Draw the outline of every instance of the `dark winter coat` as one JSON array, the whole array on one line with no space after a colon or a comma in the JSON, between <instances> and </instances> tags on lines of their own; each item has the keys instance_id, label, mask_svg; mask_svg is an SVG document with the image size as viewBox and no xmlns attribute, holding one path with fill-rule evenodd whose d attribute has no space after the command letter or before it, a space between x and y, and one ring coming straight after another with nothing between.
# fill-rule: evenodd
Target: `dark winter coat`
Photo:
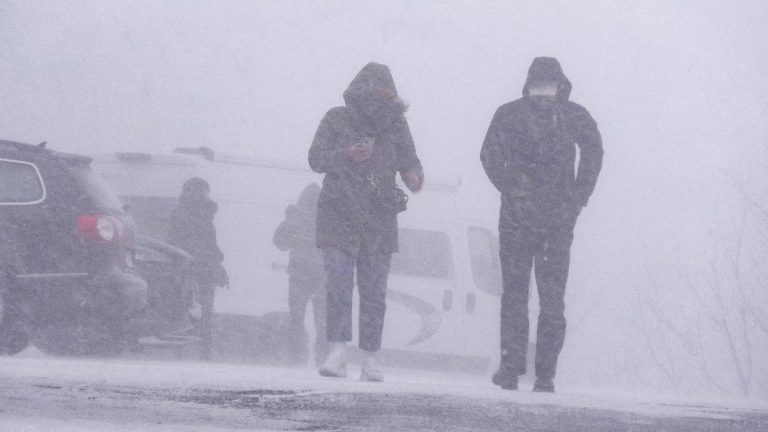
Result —
<instances>
[{"instance_id":1,"label":"dark winter coat","mask_svg":"<svg viewBox=\"0 0 768 432\"><path fill-rule=\"evenodd\" d=\"M481 152L481 161L490 180L501 193L502 204L499 228L503 231L512 229L519 224L532 225L550 225L568 221L575 222L575 217L588 200L593 191L602 165L603 151L601 138L596 123L585 108L569 100L572 86L555 58L540 57L533 60L523 91L523 97L498 108L489 127ZM546 102L528 94L532 82L543 80L559 82L557 95L554 101ZM579 171L575 172L576 145L579 149Z\"/></svg>"},{"instance_id":2,"label":"dark winter coat","mask_svg":"<svg viewBox=\"0 0 768 432\"><path fill-rule=\"evenodd\" d=\"M323 259L321 251L315 244L316 219L318 198L320 193L320 188L316 183L311 183L302 191L296 204L287 207L285 213L286 217L276 229L273 238L273 245L284 251L289 250L289 257L288 272L291 279L301 279L321 283L325 275L323 267Z\"/></svg>"},{"instance_id":3,"label":"dark winter coat","mask_svg":"<svg viewBox=\"0 0 768 432\"><path fill-rule=\"evenodd\" d=\"M316 243L319 248L335 247L355 254L362 248L368 253L391 253L398 250L397 216L378 207L371 196L369 177L385 187L394 186L396 173L416 172L423 179L422 168L404 115L405 107L397 97L386 105L373 102L382 92L397 96L394 82L387 66L370 62L357 75L344 93L345 106L330 109L320 123L309 151L309 164L314 171L325 174L318 205ZM374 137L375 141L372 158L357 164L349 159L346 152L350 146L360 141L364 137Z\"/></svg>"},{"instance_id":4,"label":"dark winter coat","mask_svg":"<svg viewBox=\"0 0 768 432\"><path fill-rule=\"evenodd\" d=\"M223 253L218 247L215 228L213 222L214 216L218 209L218 205L202 193L185 191L181 195L176 206L172 212L169 223L168 242L182 249L191 254L195 262L195 268L202 271L216 272L221 270L221 264L223 260Z\"/></svg>"}]
</instances>

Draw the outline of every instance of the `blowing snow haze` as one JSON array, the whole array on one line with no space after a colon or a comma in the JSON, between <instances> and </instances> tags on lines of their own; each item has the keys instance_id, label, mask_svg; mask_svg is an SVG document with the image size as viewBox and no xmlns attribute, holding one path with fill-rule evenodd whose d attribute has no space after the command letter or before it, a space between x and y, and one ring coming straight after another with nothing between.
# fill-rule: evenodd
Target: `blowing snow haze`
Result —
<instances>
[{"instance_id":1,"label":"blowing snow haze","mask_svg":"<svg viewBox=\"0 0 768 432\"><path fill-rule=\"evenodd\" d=\"M319 121L328 108L342 104L342 92L359 69L371 60L389 65L402 97L411 105L407 117L427 176L458 174L462 179L468 212L485 221L497 221L498 196L479 165L479 150L496 107L520 96L530 60L538 56L557 57L574 86L571 99L589 108L602 133L606 156L598 186L576 229L567 298L568 338L560 361L559 380L574 384L629 387L657 391L713 392L735 396L768 395L768 300L764 280L768 274L765 187L768 170L768 3L762 1L700 2L673 1L419 2L76 1L0 1L0 138L34 143L47 140L52 149L85 153L113 151L171 151L176 147L212 147L215 151L303 162Z\"/></svg>"}]
</instances>

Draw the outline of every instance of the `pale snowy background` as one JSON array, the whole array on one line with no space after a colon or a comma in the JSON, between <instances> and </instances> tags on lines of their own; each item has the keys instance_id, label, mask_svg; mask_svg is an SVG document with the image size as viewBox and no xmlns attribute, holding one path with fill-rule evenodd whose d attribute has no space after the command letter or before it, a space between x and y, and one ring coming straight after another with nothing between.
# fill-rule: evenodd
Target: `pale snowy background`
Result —
<instances>
[{"instance_id":1,"label":"pale snowy background","mask_svg":"<svg viewBox=\"0 0 768 432\"><path fill-rule=\"evenodd\" d=\"M459 173L480 218L495 220L498 198L483 173L477 155L495 107L519 96L530 61L537 55L557 56L574 86L572 99L590 109L603 134L606 156L598 187L577 228L567 302L569 330L557 377L563 385L760 398L768 396L768 326L766 180L768 173L768 2L668 1L419 2L115 1L1 1L0 11L0 138L28 142L48 141L52 149L81 152L139 150L169 151L178 146L208 146L221 151L303 161L317 123L328 108L340 104L342 91L360 67L371 60L389 64L401 95L411 104L409 120L426 173Z\"/></svg>"}]
</instances>

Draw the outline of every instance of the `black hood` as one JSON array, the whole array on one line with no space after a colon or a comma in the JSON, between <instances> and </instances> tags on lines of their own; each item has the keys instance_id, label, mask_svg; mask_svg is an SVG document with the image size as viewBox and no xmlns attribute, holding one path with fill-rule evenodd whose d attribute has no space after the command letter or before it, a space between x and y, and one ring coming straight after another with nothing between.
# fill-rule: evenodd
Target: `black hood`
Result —
<instances>
[{"instance_id":1,"label":"black hood","mask_svg":"<svg viewBox=\"0 0 768 432\"><path fill-rule=\"evenodd\" d=\"M343 95L345 102L359 103L366 99L373 93L377 91L386 91L390 92L397 97L397 91L391 74L387 66L379 63L371 62L362 68L354 78L346 90Z\"/></svg>"},{"instance_id":2,"label":"black hood","mask_svg":"<svg viewBox=\"0 0 768 432\"><path fill-rule=\"evenodd\" d=\"M388 126L404 114L407 108L405 104L399 97L392 76L388 67L382 64L371 62L362 68L354 78L343 94L346 105L355 115L367 119L366 121L374 123L379 128Z\"/></svg>"},{"instance_id":3,"label":"black hood","mask_svg":"<svg viewBox=\"0 0 768 432\"><path fill-rule=\"evenodd\" d=\"M528 71L527 79L523 88L523 96L528 98L530 85L535 81L555 81L559 83L557 96L557 100L568 101L572 87L571 83L566 77L558 60L552 57L536 57L533 61Z\"/></svg>"}]
</instances>

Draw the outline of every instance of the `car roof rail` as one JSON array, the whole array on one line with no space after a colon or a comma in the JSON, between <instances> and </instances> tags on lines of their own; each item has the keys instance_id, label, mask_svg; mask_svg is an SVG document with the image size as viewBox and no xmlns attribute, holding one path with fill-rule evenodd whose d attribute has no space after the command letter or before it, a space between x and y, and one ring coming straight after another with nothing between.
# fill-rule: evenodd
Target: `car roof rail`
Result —
<instances>
[{"instance_id":1,"label":"car roof rail","mask_svg":"<svg viewBox=\"0 0 768 432\"><path fill-rule=\"evenodd\" d=\"M56 151L53 151L45 147L48 142L44 141L36 145L35 145L13 141L4 140L0 140L0 148L10 149L23 152L35 153L59 158L69 162L85 164L91 163L92 158L82 155Z\"/></svg>"},{"instance_id":2,"label":"car roof rail","mask_svg":"<svg viewBox=\"0 0 768 432\"><path fill-rule=\"evenodd\" d=\"M4 140L0 140L0 146L7 148L11 148L22 151L26 151L47 150L44 145L40 146L41 145L33 145L14 141Z\"/></svg>"}]
</instances>

